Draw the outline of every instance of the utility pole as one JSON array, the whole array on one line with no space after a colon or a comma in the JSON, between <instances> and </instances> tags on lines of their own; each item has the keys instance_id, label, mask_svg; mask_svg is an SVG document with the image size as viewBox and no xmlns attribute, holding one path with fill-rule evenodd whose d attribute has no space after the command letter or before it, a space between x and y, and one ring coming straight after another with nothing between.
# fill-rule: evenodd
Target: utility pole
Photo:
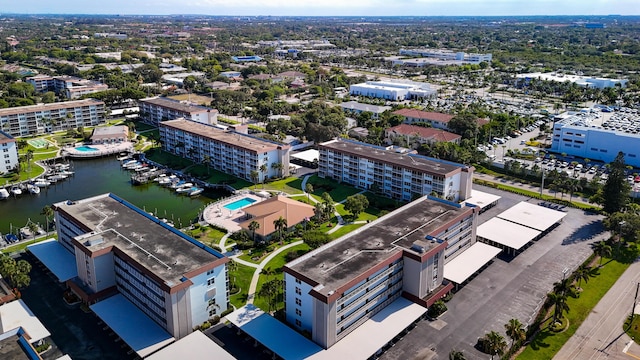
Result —
<instances>
[{"instance_id":1,"label":"utility pole","mask_svg":"<svg viewBox=\"0 0 640 360\"><path fill-rule=\"evenodd\" d=\"M637 285L634 300L633 305L631 311L629 325L630 327L632 323L636 305L637 304L637 300L638 294L640 287L640 283L637 283Z\"/></svg>"}]
</instances>

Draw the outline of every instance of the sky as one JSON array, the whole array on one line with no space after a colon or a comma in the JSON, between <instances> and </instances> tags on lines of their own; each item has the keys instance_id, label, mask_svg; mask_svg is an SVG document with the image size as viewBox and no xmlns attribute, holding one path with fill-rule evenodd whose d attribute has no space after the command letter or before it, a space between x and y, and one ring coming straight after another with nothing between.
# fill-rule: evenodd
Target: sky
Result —
<instances>
[{"instance_id":1,"label":"sky","mask_svg":"<svg viewBox=\"0 0 640 360\"><path fill-rule=\"evenodd\" d=\"M640 2L636 0L56 0L0 0L0 13L63 14L118 14L125 15L134 14L155 15L178 14L231 15L316 16L486 16L497 15L501 16L516 15L640 15Z\"/></svg>"}]
</instances>

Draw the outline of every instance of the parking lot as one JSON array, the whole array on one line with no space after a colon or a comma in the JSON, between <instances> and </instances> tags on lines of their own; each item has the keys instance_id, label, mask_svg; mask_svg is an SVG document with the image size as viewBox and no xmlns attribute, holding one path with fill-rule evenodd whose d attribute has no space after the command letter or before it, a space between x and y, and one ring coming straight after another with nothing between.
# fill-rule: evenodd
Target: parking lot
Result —
<instances>
[{"instance_id":1,"label":"parking lot","mask_svg":"<svg viewBox=\"0 0 640 360\"><path fill-rule=\"evenodd\" d=\"M448 359L449 352L454 349L463 351L468 359L488 358L488 354L483 354L474 348L478 338L493 330L505 334L504 326L511 318L516 318L526 325L531 322L554 283L562 279L564 270L573 272L592 252L590 244L608 237L601 224L602 216L588 213L575 209L567 208L567 215L559 226L514 258L500 257L473 278L453 296L452 300L447 303L448 311L436 321L423 321L380 357L387 360L398 359ZM524 199L537 204L537 200L480 186L473 186L479 190L502 196L497 206L480 215L479 223L483 223Z\"/></svg>"}]
</instances>

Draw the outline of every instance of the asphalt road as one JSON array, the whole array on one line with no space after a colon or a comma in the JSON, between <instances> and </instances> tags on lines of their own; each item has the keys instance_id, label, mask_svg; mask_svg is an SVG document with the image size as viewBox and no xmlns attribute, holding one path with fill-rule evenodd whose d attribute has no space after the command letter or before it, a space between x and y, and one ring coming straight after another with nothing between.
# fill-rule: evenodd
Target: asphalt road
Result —
<instances>
[{"instance_id":1,"label":"asphalt road","mask_svg":"<svg viewBox=\"0 0 640 360\"><path fill-rule=\"evenodd\" d=\"M574 209L568 209L568 214L560 225L544 237L512 259L497 259L459 290L447 304L449 310L435 322L423 321L392 348L379 357L386 360L424 359L445 360L452 349L463 351L468 359L481 359L490 357L474 349L477 339L492 330L505 334L504 325L512 318L517 318L525 325L532 321L547 293L552 289L553 283L561 280L565 267L572 271L592 253L590 244L608 237L601 224L602 217ZM478 186L477 189L502 196L497 206L480 215L480 223L484 222L517 203L528 198L494 189ZM530 202L539 202L531 198Z\"/></svg>"}]
</instances>

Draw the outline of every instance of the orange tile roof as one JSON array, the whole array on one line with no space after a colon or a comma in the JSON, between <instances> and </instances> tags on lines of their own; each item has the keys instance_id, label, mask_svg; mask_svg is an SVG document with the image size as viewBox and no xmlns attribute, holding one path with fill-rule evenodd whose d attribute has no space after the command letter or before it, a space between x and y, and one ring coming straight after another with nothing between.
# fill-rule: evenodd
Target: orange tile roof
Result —
<instances>
[{"instance_id":1,"label":"orange tile roof","mask_svg":"<svg viewBox=\"0 0 640 360\"><path fill-rule=\"evenodd\" d=\"M455 140L461 138L461 136L456 134L439 129L423 127L414 125L404 124L400 124L400 125L387 129L387 132L393 132L397 134L408 135L417 135L422 138L429 140L431 139L440 142L447 142Z\"/></svg>"},{"instance_id":2,"label":"orange tile roof","mask_svg":"<svg viewBox=\"0 0 640 360\"><path fill-rule=\"evenodd\" d=\"M428 112L415 109L405 108L396 111L393 113L410 118L422 119L427 120L440 122L444 123L448 123L454 116L453 115L435 112Z\"/></svg>"},{"instance_id":3,"label":"orange tile roof","mask_svg":"<svg viewBox=\"0 0 640 360\"><path fill-rule=\"evenodd\" d=\"M274 221L282 217L287 220L287 226L291 227L301 222L306 218L314 217L314 207L310 205L279 195L243 209L245 213L251 216L251 218L239 224L241 228L249 231L249 224L253 221L257 221L261 226L256 230L256 234L263 236L263 237L275 232L275 228Z\"/></svg>"}]
</instances>

